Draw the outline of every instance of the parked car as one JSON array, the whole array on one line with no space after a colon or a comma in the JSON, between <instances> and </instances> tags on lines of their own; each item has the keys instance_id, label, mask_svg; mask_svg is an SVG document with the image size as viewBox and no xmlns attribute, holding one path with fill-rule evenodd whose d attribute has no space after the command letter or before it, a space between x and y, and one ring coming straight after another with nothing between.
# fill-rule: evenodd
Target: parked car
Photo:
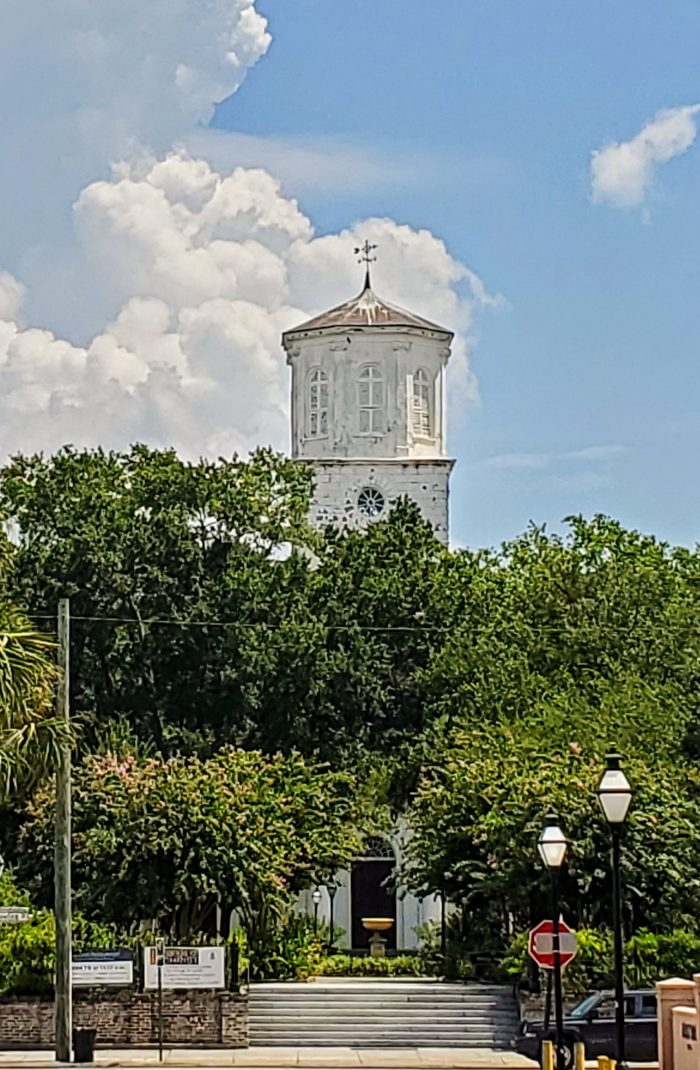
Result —
<instances>
[{"instance_id":1,"label":"parked car","mask_svg":"<svg viewBox=\"0 0 700 1070\"><path fill-rule=\"evenodd\" d=\"M576 1042L584 1042L587 1059L595 1059L600 1055L615 1057L615 1001L613 993L607 991L590 994L564 1016L564 1038L566 1067L573 1067L573 1049ZM625 994L625 1018L626 1058L633 1062L653 1062L657 1060L657 1005L655 992L650 990L632 990ZM520 1034L514 1039L514 1047L520 1053L539 1061L542 1041L555 1038L553 1017L546 1031L543 1021L522 1020Z\"/></svg>"}]
</instances>

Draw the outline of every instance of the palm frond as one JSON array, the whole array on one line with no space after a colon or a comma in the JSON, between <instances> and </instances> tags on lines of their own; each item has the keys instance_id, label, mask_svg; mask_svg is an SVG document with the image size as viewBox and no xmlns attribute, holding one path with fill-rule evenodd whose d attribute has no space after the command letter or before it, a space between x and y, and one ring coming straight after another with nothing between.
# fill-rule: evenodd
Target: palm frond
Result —
<instances>
[{"instance_id":1,"label":"palm frond","mask_svg":"<svg viewBox=\"0 0 700 1070\"><path fill-rule=\"evenodd\" d=\"M7 799L20 784L28 787L54 768L62 746L72 741L69 726L55 717L53 711L53 697L57 671L53 656L55 645L52 639L38 631L12 606L3 602L0 594L0 799Z\"/></svg>"}]
</instances>

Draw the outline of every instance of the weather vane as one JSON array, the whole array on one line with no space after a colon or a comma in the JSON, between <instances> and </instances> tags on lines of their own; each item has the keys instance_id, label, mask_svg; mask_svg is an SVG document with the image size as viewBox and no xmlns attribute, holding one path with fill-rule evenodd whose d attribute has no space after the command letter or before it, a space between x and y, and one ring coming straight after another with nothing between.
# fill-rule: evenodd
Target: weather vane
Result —
<instances>
[{"instance_id":1,"label":"weather vane","mask_svg":"<svg viewBox=\"0 0 700 1070\"><path fill-rule=\"evenodd\" d=\"M366 239L363 245L354 249L355 253L358 257L358 263L366 263L365 289L370 289L370 264L377 261L377 257L371 254L379 247L375 244L372 244Z\"/></svg>"}]
</instances>

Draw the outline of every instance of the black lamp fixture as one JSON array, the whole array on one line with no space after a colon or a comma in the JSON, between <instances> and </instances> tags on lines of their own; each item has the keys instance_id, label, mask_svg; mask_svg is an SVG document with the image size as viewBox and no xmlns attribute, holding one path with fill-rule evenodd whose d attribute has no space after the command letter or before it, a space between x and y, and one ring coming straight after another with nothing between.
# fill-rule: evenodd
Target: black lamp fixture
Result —
<instances>
[{"instance_id":1,"label":"black lamp fixture","mask_svg":"<svg viewBox=\"0 0 700 1070\"><path fill-rule=\"evenodd\" d=\"M332 877L324 884L329 897L329 952L332 954L334 950L334 901L339 885Z\"/></svg>"},{"instance_id":2,"label":"black lamp fixture","mask_svg":"<svg viewBox=\"0 0 700 1070\"><path fill-rule=\"evenodd\" d=\"M612 881L615 990L616 1016L616 1058L618 1067L625 1067L624 957L623 944L621 894L621 832L627 817L632 797L632 789L621 765L621 756L612 750L606 757L606 767L599 782L597 791L602 810L610 828L611 838L611 859Z\"/></svg>"},{"instance_id":3,"label":"black lamp fixture","mask_svg":"<svg viewBox=\"0 0 700 1070\"><path fill-rule=\"evenodd\" d=\"M552 944L555 1008L555 1024L556 1070L565 1070L566 1062L563 1040L563 998L561 972L560 943L560 923L559 874L567 853L568 841L560 827L556 814L550 813L546 817L544 826L538 840L538 851L551 876L552 896Z\"/></svg>"}]
</instances>

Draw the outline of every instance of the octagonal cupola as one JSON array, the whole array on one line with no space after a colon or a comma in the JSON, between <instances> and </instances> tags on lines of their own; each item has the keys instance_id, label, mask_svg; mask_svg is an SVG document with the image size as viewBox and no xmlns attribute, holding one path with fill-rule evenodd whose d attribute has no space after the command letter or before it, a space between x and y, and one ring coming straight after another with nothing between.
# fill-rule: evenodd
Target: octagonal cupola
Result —
<instances>
[{"instance_id":1,"label":"octagonal cupola","mask_svg":"<svg viewBox=\"0 0 700 1070\"><path fill-rule=\"evenodd\" d=\"M283 334L283 344L292 372L292 456L301 458L445 456L444 375L453 336L452 332L419 315L385 301L372 289L368 272L362 291L350 300L303 323Z\"/></svg>"},{"instance_id":2,"label":"octagonal cupola","mask_svg":"<svg viewBox=\"0 0 700 1070\"><path fill-rule=\"evenodd\" d=\"M313 464L318 491L313 514L316 523L362 524L378 518L392 501L404 494L412 496L446 539L447 535L447 486L452 463L446 453L445 375L454 333L426 318L380 298L372 287L368 264L363 288L357 296L286 331L281 339L291 370L291 442L293 458Z\"/></svg>"}]
</instances>

